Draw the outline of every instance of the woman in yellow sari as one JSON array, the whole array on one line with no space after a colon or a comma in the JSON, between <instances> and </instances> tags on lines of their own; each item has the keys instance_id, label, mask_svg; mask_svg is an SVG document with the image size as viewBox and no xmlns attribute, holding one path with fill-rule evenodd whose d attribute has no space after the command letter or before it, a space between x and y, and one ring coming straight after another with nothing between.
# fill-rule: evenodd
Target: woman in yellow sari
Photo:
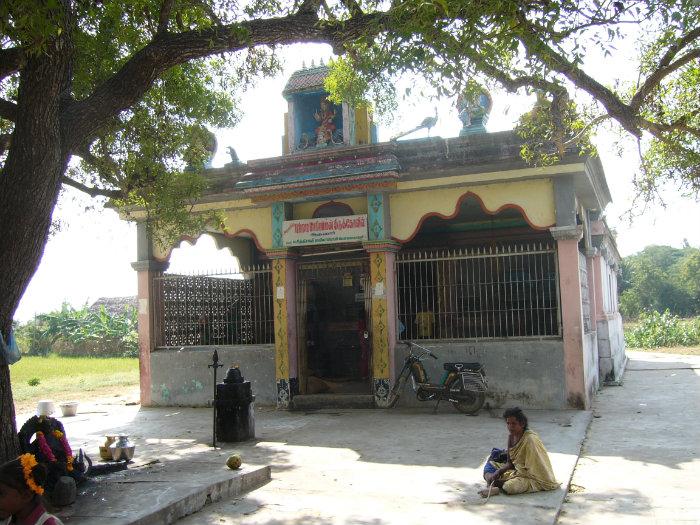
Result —
<instances>
[{"instance_id":1,"label":"woman in yellow sari","mask_svg":"<svg viewBox=\"0 0 700 525\"><path fill-rule=\"evenodd\" d=\"M519 494L533 492L553 490L559 486L554 476L550 461L544 445L536 433L528 429L527 418L520 408L515 407L506 410L503 415L509 432L507 459L505 463L489 460L485 469L484 478L488 485L487 489L480 491L482 498L498 494L502 491L508 494Z\"/></svg>"}]
</instances>

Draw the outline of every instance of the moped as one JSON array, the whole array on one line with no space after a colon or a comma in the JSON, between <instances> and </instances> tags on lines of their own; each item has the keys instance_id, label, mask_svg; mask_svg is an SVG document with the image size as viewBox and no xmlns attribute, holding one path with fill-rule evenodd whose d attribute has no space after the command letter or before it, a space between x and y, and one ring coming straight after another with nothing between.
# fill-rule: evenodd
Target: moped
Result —
<instances>
[{"instance_id":1,"label":"moped","mask_svg":"<svg viewBox=\"0 0 700 525\"><path fill-rule=\"evenodd\" d=\"M455 409L466 414L475 415L484 404L487 385L484 367L479 362L462 362L444 363L443 367L445 371L440 383L431 383L428 377L422 361L430 357L437 359L439 358L428 349L411 341L403 341L409 348L409 355L405 358L403 367L400 372L394 385L389 394L388 403L389 409L395 406L407 380L410 374L413 389L419 401L425 401L436 400L434 411L437 411L440 401L445 400L451 402ZM413 353L413 347L423 352L419 356Z\"/></svg>"}]
</instances>

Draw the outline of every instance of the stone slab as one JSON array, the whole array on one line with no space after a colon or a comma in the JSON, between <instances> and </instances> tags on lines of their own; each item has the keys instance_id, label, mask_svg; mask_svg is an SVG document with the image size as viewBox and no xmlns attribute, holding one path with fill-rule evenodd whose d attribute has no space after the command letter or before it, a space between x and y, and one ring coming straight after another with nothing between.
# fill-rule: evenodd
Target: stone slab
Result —
<instances>
[{"instance_id":1,"label":"stone slab","mask_svg":"<svg viewBox=\"0 0 700 525\"><path fill-rule=\"evenodd\" d=\"M207 504L226 498L235 497L256 488L270 480L270 467L248 467L237 471L206 473L196 472L160 473L152 476L147 472L127 472L123 475L113 475L99 481L91 481L82 486L76 503L57 512L65 524L96 525L107 522L122 525L158 525L172 523L178 519L198 511Z\"/></svg>"}]
</instances>

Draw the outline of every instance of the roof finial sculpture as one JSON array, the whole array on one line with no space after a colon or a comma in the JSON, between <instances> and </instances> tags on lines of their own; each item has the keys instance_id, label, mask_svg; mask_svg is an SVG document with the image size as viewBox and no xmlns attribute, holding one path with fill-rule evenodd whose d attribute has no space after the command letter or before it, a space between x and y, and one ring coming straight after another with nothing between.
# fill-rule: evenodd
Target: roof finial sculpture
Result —
<instances>
[{"instance_id":1,"label":"roof finial sculpture","mask_svg":"<svg viewBox=\"0 0 700 525\"><path fill-rule=\"evenodd\" d=\"M463 125L459 136L463 136L475 133L486 133L485 125L488 121L489 116L493 103L490 95L487 91L483 91L475 96L466 95L459 95L456 102L456 106L459 113L458 116Z\"/></svg>"},{"instance_id":2,"label":"roof finial sculpture","mask_svg":"<svg viewBox=\"0 0 700 525\"><path fill-rule=\"evenodd\" d=\"M430 129L435 126L438 120L438 116L437 107L434 107L434 116L430 116L425 118L419 125L409 131L403 132L391 138L390 141L395 141L400 138L407 135L424 128L428 128L428 136L430 136Z\"/></svg>"},{"instance_id":3,"label":"roof finial sculpture","mask_svg":"<svg viewBox=\"0 0 700 525\"><path fill-rule=\"evenodd\" d=\"M226 164L228 166L240 166L244 164L245 163L241 162L235 150L232 146L228 146L230 147L227 147L227 151L229 154L231 158L231 162Z\"/></svg>"},{"instance_id":4,"label":"roof finial sculpture","mask_svg":"<svg viewBox=\"0 0 700 525\"><path fill-rule=\"evenodd\" d=\"M311 61L311 68L314 68L315 66L315 62L313 58Z\"/></svg>"}]
</instances>

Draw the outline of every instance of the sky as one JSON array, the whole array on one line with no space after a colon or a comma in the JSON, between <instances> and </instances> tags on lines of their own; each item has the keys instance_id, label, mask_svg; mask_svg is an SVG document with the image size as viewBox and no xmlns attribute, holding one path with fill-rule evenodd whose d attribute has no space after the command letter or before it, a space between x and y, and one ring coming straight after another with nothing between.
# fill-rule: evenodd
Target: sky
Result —
<instances>
[{"instance_id":1,"label":"sky","mask_svg":"<svg viewBox=\"0 0 700 525\"><path fill-rule=\"evenodd\" d=\"M136 295L136 273L130 266L136 259L136 230L133 224L120 220L116 212L95 205L95 201L75 190L69 189L61 195L54 217L62 226L49 240L39 268L26 291L15 316L16 320L25 322L37 314L60 308L65 301L77 308L103 297ZM637 207L632 223L627 216L634 197L632 178L636 164L635 154L629 150L621 157L613 152L611 136L602 132L595 138L613 201L605 210L606 221L617 234L617 244L622 257L642 250L646 245L659 244L681 247L685 241L700 248L700 202L688 197L682 198L671 187L662 193L666 206ZM286 102L280 94L289 75L302 66L302 58L309 66L312 58L317 64L322 57L326 62L331 55L329 46L307 44L289 47L283 53L286 63L285 72L274 79L265 79L241 98L245 114L237 128L216 131L219 146L213 164L218 167L230 161L225 148L233 145L242 161L280 155ZM461 125L451 100L434 101L415 99L401 103L399 114L391 126L379 126L379 141L385 141L398 132L415 127L437 107L439 116L438 124L431 130L431 136L452 137L458 135ZM171 271L235 269L235 260L227 250L218 251L210 237L202 236L194 247L184 242L171 256ZM491 132L511 129L518 116L531 109L534 98L493 92L494 105L487 128ZM609 58L598 63L611 75L625 73L631 62L621 52L617 60ZM406 138L418 138L428 135L424 129Z\"/></svg>"}]
</instances>

